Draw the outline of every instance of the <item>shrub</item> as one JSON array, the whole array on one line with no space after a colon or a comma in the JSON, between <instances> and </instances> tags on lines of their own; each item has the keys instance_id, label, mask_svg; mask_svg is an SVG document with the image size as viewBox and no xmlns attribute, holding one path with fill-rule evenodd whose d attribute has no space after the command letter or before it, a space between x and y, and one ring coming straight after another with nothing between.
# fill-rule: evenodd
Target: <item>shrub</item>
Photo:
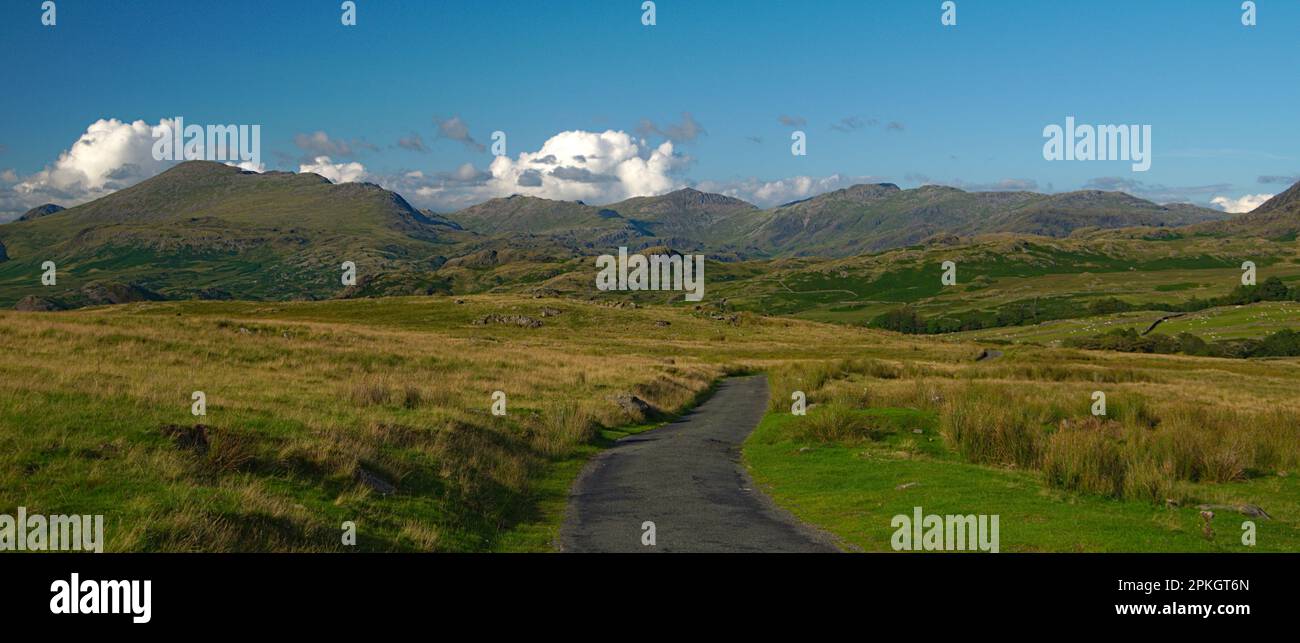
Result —
<instances>
[{"instance_id":1,"label":"shrub","mask_svg":"<svg viewBox=\"0 0 1300 643\"><path fill-rule=\"evenodd\" d=\"M927 328L926 320L911 306L904 306L886 312L872 319L869 324L873 327L909 334L926 332Z\"/></svg>"}]
</instances>

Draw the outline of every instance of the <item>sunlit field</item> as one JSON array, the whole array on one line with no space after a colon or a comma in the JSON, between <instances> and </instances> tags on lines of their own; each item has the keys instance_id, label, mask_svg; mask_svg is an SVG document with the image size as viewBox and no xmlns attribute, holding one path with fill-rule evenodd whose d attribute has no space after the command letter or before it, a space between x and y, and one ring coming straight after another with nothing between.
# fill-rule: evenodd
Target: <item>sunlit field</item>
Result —
<instances>
[{"instance_id":1,"label":"sunlit field","mask_svg":"<svg viewBox=\"0 0 1300 643\"><path fill-rule=\"evenodd\" d=\"M920 505L940 511L1002 514L1004 551L1238 551L1241 521L1258 523L1260 550L1296 549L1300 489L1294 476L1300 452L1300 361L1231 360L1004 346L999 357L976 361L984 347L974 343L684 306L627 306L575 300L494 295L287 303L202 302L148 303L56 313L0 313L0 492L11 509L21 500L32 513L104 513L109 551L333 551L344 521L356 523L360 548L381 551L550 550L562 517L569 485L587 458L621 435L652 428L704 398L715 381L732 373L769 373L773 398L768 417L746 446L745 462L761 485L797 515L836 534L846 549L888 550L889 517ZM813 405L805 418L790 416L790 394L802 389ZM1214 509L1213 536L1203 534L1199 504L1227 507ZM1090 415L1091 394L1107 394L1107 416ZM1245 518L1236 507L1256 504L1272 518ZM206 416L192 415L193 392L206 395ZM491 414L496 390L505 394L505 416Z\"/></svg>"},{"instance_id":2,"label":"sunlit field","mask_svg":"<svg viewBox=\"0 0 1300 643\"><path fill-rule=\"evenodd\" d=\"M360 548L374 550L547 549L563 512L568 484L586 457L621 431L643 429L687 407L728 371L761 369L770 362L878 352L897 342L881 333L742 315L731 320L681 308L617 308L593 303L513 297L438 297L314 303L154 303L47 314L0 313L0 343L6 356L0 378L0 493L12 510L19 498L33 512L104 513L108 550L333 550L345 520L357 523ZM206 394L206 416L192 416L192 393ZM491 414L495 391L505 393L505 416ZM517 325L517 316L541 323L536 329Z\"/></svg>"}]
</instances>

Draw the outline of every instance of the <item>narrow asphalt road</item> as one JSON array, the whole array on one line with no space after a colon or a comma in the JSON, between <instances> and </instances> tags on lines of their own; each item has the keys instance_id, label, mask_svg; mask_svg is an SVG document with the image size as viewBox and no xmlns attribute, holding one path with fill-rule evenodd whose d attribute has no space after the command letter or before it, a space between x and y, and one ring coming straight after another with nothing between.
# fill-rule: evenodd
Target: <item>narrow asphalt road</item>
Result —
<instances>
[{"instance_id":1,"label":"narrow asphalt road","mask_svg":"<svg viewBox=\"0 0 1300 643\"><path fill-rule=\"evenodd\" d=\"M725 379L710 399L688 415L662 428L624 438L590 462L570 492L568 512L560 535L560 550L567 552L837 552L830 537L801 523L758 491L740 461L740 445L764 415L769 395L764 376ZM655 545L643 545L643 522L654 522Z\"/></svg>"}]
</instances>

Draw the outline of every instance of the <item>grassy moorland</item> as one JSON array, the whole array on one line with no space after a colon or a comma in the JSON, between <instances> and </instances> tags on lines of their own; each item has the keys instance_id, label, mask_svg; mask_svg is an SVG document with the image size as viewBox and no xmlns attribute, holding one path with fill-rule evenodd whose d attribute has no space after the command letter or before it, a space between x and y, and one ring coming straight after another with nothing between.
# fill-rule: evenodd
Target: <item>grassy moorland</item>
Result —
<instances>
[{"instance_id":1,"label":"grassy moorland","mask_svg":"<svg viewBox=\"0 0 1300 643\"><path fill-rule=\"evenodd\" d=\"M24 504L32 513L104 513L109 551L340 550L341 523L356 521L361 550L547 550L561 518L568 486L587 457L622 432L640 430L689 405L727 371L765 369L776 363L898 351L911 342L876 332L754 316L720 319L684 307L618 308L596 303L503 296L471 296L460 301L443 297L293 303L155 302L54 313L0 313L0 504L0 512ZM649 413L615 402L621 394L635 395L654 407ZM206 417L191 416L193 391L207 394ZM494 390L507 395L507 416L490 414ZM518 326L514 315L542 322L538 328ZM957 355L962 349L937 346L931 355Z\"/></svg>"},{"instance_id":2,"label":"grassy moorland","mask_svg":"<svg viewBox=\"0 0 1300 643\"><path fill-rule=\"evenodd\" d=\"M1299 550L1300 360L1228 360L1012 346L998 359L976 362L979 344L787 319L674 306L617 307L605 302L486 295L307 302L154 302L53 313L0 313L0 500L0 511L104 513L108 549L116 551L337 551L344 520L357 523L360 549L375 551L548 551L561 519L569 485L587 458L619 435L647 429L696 402L717 378L736 372L769 372L774 410L747 444L745 457L757 480L800 517L835 532L851 548L887 549L890 517L918 505L935 512L1000 513L1004 551L1235 551L1241 515L1217 509L1212 540L1202 535L1197 504L1259 504L1273 520L1257 519L1260 550ZM789 394L798 388L816 404L805 419L788 416ZM1087 408L1094 389L1108 393L1109 419L1092 420ZM191 392L207 394L207 416L191 416ZM489 413L497 389L507 394L507 416ZM629 394L653 406L649 411L618 403Z\"/></svg>"},{"instance_id":3,"label":"grassy moorland","mask_svg":"<svg viewBox=\"0 0 1300 643\"><path fill-rule=\"evenodd\" d=\"M1161 305L1225 296L1241 283L1241 262L1249 260L1257 264L1260 283L1272 276L1293 287L1300 279L1300 257L1294 243L1196 236L1160 238L1108 231L1078 234L1066 239L990 234L962 244L917 246L841 259L801 259L709 265L711 296L725 297L738 308L820 321L862 325L904 305L928 319L981 320L988 327L1010 314L1026 326L1051 320L1090 316L1089 307L1100 301L1118 299L1162 311ZM945 260L956 264L957 285L944 287L939 280Z\"/></svg>"},{"instance_id":4,"label":"grassy moorland","mask_svg":"<svg viewBox=\"0 0 1300 643\"><path fill-rule=\"evenodd\" d=\"M64 306L99 302L95 281L130 282L157 297L240 298L264 301L152 301L58 312L0 313L0 512L22 505L37 513L104 513L108 548L117 551L341 551L341 524L355 522L360 550L535 551L551 548L571 482L587 459L617 436L648 429L695 403L728 372L771 372L774 408L745 450L754 475L782 503L862 550L886 548L889 518L912 506L1004 515L1005 550L1231 550L1223 509L1213 538L1201 536L1197 504L1258 504L1274 516L1260 523L1260 549L1300 549L1294 534L1300 510L1296 481L1300 362L1106 354L1019 343L1070 339L1063 329L1150 323L1144 312L1032 325L1027 322L1082 317L1093 304L1122 297L1131 306L1223 297L1239 283L1243 258L1290 286L1300 277L1294 243L1142 231L1077 232L1068 238L991 235L846 258L708 262L709 305L683 306L675 292L602 293L594 290L591 262L552 238L502 245L420 212L380 189L190 165L96 202L5 229L10 259L0 265L4 304L39 292L39 261L57 258ZM1172 320L1162 332L1190 329L1230 337L1289 325L1295 302L1269 301L1238 309L1212 308ZM1023 325L955 335L902 335L862 328L879 314L906 305L931 318L996 318L1012 310ZM364 212L343 235L330 228L330 217L298 219L280 201L291 200ZM169 196L196 180L215 193L238 192L240 198L213 210L213 194L174 205ZM818 404L805 419L781 415L796 387ZM357 247L358 285L342 289L337 268ZM1112 415L1093 420L1086 408L1095 389L1110 395ZM939 265L956 261L959 286L942 286ZM1001 346L1005 356L976 363L980 342ZM194 391L206 393L206 416L190 414ZM506 393L507 415L490 413L496 390ZM265 300L328 296L375 298L285 302ZM706 202L719 218L739 206ZM265 216L245 221L248 207Z\"/></svg>"},{"instance_id":5,"label":"grassy moorland","mask_svg":"<svg viewBox=\"0 0 1300 643\"><path fill-rule=\"evenodd\" d=\"M1208 341L1257 338L1285 329L1294 329L1300 325L1300 302L1261 302L1247 305L1218 307L1189 313L1162 322L1155 332L1171 335L1190 332ZM995 328L955 334L965 340L991 340L1053 344L1058 344L1067 339L1088 337L1118 330L1145 331L1155 321L1170 315L1168 311L1134 311L1059 320L1038 325Z\"/></svg>"},{"instance_id":6,"label":"grassy moorland","mask_svg":"<svg viewBox=\"0 0 1300 643\"><path fill-rule=\"evenodd\" d=\"M1001 515L1002 551L1296 551L1300 543L1300 359L1260 361L1107 353L1016 346L990 361L951 363L914 353L889 360L857 360L819 367L778 370L773 380L771 411L746 444L744 455L759 484L797 515L832 532L855 550L890 550L891 517L921 505L926 513ZM803 390L814 405L803 418L791 415L788 398L792 390ZM1091 415L1092 392L1105 391L1109 405L1105 417ZM1241 544L1242 522L1255 521L1258 541L1252 549ZM1206 533L1199 505L1212 505L1211 533ZM1248 504L1263 508L1272 519L1247 516Z\"/></svg>"}]
</instances>

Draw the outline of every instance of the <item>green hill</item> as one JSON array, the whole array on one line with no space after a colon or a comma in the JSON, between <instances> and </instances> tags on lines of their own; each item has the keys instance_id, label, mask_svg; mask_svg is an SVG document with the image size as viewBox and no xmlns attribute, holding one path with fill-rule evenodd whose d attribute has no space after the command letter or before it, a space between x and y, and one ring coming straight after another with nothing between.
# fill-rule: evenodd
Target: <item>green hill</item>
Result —
<instances>
[{"instance_id":1,"label":"green hill","mask_svg":"<svg viewBox=\"0 0 1300 643\"><path fill-rule=\"evenodd\" d=\"M1116 275L1114 287L1133 281L1126 273L1140 269L1152 284L1202 283L1206 293L1219 292L1245 257L1264 265L1287 252L1254 242L1256 228L1273 236L1295 217L1295 187L1250 215L1206 224L1227 214L1186 205L1162 206L1121 193L1088 191L1049 195L1026 192L971 192L933 185L905 191L892 184L859 185L767 210L730 197L687 189L600 206L522 196L494 199L447 215L413 209L400 195L364 182L336 185L315 174L251 173L218 163L189 162L107 197L69 209L42 208L38 216L0 226L0 306L46 309L139 300L184 298L273 300L445 293L530 292L596 297L589 258L621 246L705 253L710 261L709 292L751 310L860 324L892 306L911 303L944 315L1006 304L1007 286L1037 298L1092 291L1079 275ZM939 262L950 259L960 263L961 288L941 289L934 273ZM340 282L342 262L356 262L359 284L345 288ZM40 285L44 261L58 264L58 286ZM668 293L639 293L634 298L668 300ZM1211 270L1214 275L1183 275L1179 270Z\"/></svg>"},{"instance_id":2,"label":"green hill","mask_svg":"<svg viewBox=\"0 0 1300 643\"><path fill-rule=\"evenodd\" d=\"M913 245L935 236L954 235L967 236L1004 232L1065 238L1077 230L1092 228L1160 227L1185 225L1228 216L1222 212L1189 206L1162 206L1122 193L1087 191L1050 195L1027 192L968 192L949 187L931 185L905 191L891 184L854 186L774 209L769 220L747 234L747 241L773 255L846 256Z\"/></svg>"},{"instance_id":3,"label":"green hill","mask_svg":"<svg viewBox=\"0 0 1300 643\"><path fill-rule=\"evenodd\" d=\"M930 185L907 191L888 183L857 185L763 211L739 199L686 189L655 197L637 197L602 207L523 196L495 199L448 215L469 229L486 234L519 233L556 236L576 247L599 249L620 245L641 248L659 244L743 257L810 256L841 257L914 245L934 236L971 235L1004 232L1060 237L1091 228L1172 227L1225 219L1226 213L1184 204L1163 206L1122 193L1087 191L1050 195L1027 192L968 192L954 188Z\"/></svg>"},{"instance_id":4,"label":"green hill","mask_svg":"<svg viewBox=\"0 0 1300 643\"><path fill-rule=\"evenodd\" d=\"M29 210L18 217L17 221L28 221L59 212L67 208L55 204L47 203Z\"/></svg>"},{"instance_id":5,"label":"green hill","mask_svg":"<svg viewBox=\"0 0 1300 643\"><path fill-rule=\"evenodd\" d=\"M706 250L716 253L736 250L740 234L765 220L766 214L750 203L727 196L686 188L660 196L634 197L606 207L634 221L645 231L663 243L672 247ZM757 253L757 249L749 248L744 251L749 254Z\"/></svg>"},{"instance_id":6,"label":"green hill","mask_svg":"<svg viewBox=\"0 0 1300 643\"><path fill-rule=\"evenodd\" d=\"M1294 241L1300 233L1300 182L1283 192L1276 195L1249 213L1224 221L1205 224L1194 228L1197 232L1223 235L1244 236L1253 236L1284 241Z\"/></svg>"},{"instance_id":7,"label":"green hill","mask_svg":"<svg viewBox=\"0 0 1300 643\"><path fill-rule=\"evenodd\" d=\"M577 251L606 250L620 246L642 249L662 244L683 249L728 252L735 237L727 223L735 219L751 219L750 225L761 221L761 213L755 206L741 200L688 188L659 196L637 197L604 206L518 195L490 200L448 215L448 219L484 236L525 235L544 237Z\"/></svg>"},{"instance_id":8,"label":"green hill","mask_svg":"<svg viewBox=\"0 0 1300 643\"><path fill-rule=\"evenodd\" d=\"M218 163L197 161L182 164L141 183L92 202L39 217L0 226L0 241L8 258L0 263L0 305L8 306L27 295L63 301L67 305L83 305L82 288L93 280L127 284L169 298L220 298L273 299L326 297L341 289L341 263L355 261L359 276L432 261L458 231L413 209L401 196L371 184L333 184L319 175L276 172L252 173ZM55 261L58 280L55 286L41 286L42 263Z\"/></svg>"}]
</instances>

